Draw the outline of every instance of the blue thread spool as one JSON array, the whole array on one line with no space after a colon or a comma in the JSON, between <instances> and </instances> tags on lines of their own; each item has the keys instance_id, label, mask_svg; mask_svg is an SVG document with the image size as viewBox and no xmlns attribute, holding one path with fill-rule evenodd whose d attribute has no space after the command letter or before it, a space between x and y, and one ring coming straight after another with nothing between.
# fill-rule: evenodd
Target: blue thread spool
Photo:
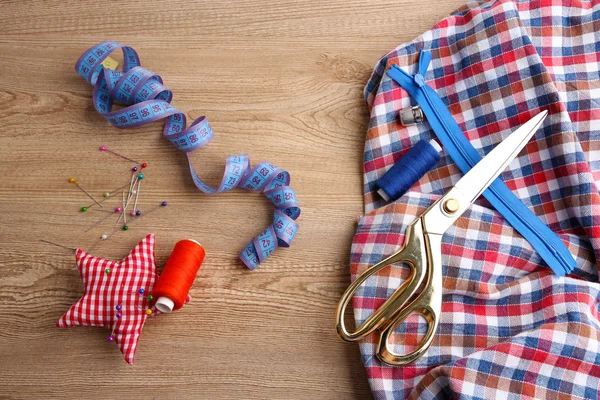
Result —
<instances>
[{"instance_id":1,"label":"blue thread spool","mask_svg":"<svg viewBox=\"0 0 600 400\"><path fill-rule=\"evenodd\" d=\"M442 149L438 143L433 139L429 141L421 140L388 170L375 184L379 187L378 194L386 201L394 201L399 198L440 161L440 153Z\"/></svg>"}]
</instances>

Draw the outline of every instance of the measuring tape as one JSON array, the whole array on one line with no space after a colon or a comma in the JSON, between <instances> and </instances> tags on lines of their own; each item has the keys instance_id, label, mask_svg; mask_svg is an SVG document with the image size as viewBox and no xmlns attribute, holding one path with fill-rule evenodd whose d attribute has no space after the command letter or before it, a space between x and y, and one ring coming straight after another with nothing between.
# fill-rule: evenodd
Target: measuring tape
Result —
<instances>
[{"instance_id":1,"label":"measuring tape","mask_svg":"<svg viewBox=\"0 0 600 400\"><path fill-rule=\"evenodd\" d=\"M251 241L241 253L240 259L252 271L278 247L289 247L298 229L297 219L301 213L294 190L290 186L290 173L267 162L260 163L251 168L249 156L245 154L228 156L222 181L218 189L213 188L201 180L195 171L188 154L208 144L214 135L206 117L202 116L187 127L185 115L170 104L173 97L172 92L164 86L160 76L142 67L138 55L134 49L115 42L107 41L98 44L90 48L81 55L76 64L75 69L87 82L94 86L93 101L96 110L117 128L131 128L166 119L163 135L176 147L186 153L191 174L194 182L198 189L207 194L219 193L238 187L249 190L261 191L275 204L274 223ZM124 63L122 71L115 71L117 63L108 55L120 48L123 53ZM112 106L115 101L126 107L112 112Z\"/></svg>"}]
</instances>

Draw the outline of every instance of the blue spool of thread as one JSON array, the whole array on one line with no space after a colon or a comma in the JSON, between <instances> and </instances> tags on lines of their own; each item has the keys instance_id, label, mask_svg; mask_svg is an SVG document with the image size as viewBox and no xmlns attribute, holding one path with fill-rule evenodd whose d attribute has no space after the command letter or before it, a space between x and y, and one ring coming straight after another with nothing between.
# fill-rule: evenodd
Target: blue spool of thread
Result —
<instances>
[{"instance_id":1,"label":"blue spool of thread","mask_svg":"<svg viewBox=\"0 0 600 400\"><path fill-rule=\"evenodd\" d=\"M421 140L388 170L376 183L379 188L378 193L385 201L394 201L399 198L430 170L440 161L440 153L442 149L438 143L433 139L429 141Z\"/></svg>"}]
</instances>

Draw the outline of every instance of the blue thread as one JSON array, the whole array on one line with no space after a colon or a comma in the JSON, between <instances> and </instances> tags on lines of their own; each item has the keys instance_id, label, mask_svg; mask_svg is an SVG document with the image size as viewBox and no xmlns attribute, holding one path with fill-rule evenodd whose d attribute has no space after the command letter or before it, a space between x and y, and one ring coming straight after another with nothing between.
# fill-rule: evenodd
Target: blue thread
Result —
<instances>
[{"instance_id":1,"label":"blue thread","mask_svg":"<svg viewBox=\"0 0 600 400\"><path fill-rule=\"evenodd\" d=\"M425 140L420 140L399 160L375 183L379 189L378 193L387 201L394 201L399 198L430 170L438 163L440 159L439 150L433 144Z\"/></svg>"}]
</instances>

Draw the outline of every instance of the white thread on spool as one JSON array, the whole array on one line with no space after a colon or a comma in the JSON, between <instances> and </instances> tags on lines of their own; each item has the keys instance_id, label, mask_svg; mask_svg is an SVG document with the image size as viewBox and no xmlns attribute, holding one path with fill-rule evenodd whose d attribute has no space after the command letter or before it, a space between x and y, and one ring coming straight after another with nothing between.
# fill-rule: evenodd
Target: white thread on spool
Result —
<instances>
[{"instance_id":1,"label":"white thread on spool","mask_svg":"<svg viewBox=\"0 0 600 400\"><path fill-rule=\"evenodd\" d=\"M432 139L428 142L434 147L438 153L441 153L442 151L442 147L439 145L435 139Z\"/></svg>"},{"instance_id":2,"label":"white thread on spool","mask_svg":"<svg viewBox=\"0 0 600 400\"><path fill-rule=\"evenodd\" d=\"M175 304L172 300L166 297L159 297L156 302L155 306L160 312L164 313L168 313L172 312Z\"/></svg>"}]
</instances>

